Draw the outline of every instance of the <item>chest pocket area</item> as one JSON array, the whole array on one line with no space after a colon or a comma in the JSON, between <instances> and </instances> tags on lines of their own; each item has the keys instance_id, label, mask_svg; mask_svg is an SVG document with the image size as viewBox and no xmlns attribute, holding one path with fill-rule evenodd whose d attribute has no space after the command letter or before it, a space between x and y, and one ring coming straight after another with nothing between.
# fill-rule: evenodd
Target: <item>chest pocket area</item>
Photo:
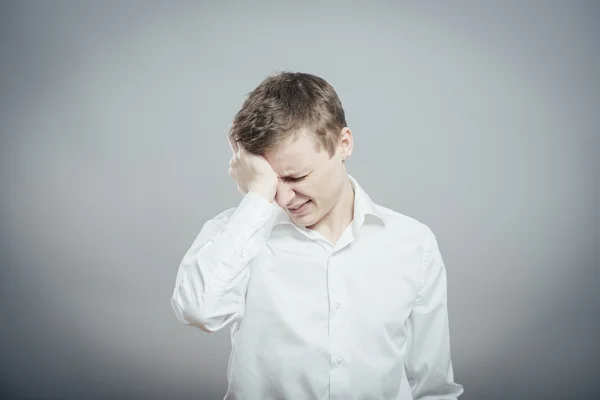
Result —
<instances>
[{"instance_id":1,"label":"chest pocket area","mask_svg":"<svg viewBox=\"0 0 600 400\"><path fill-rule=\"evenodd\" d=\"M381 257L364 266L364 281L356 283L366 288L361 291L362 297L356 301L364 303L370 316L369 320L376 330L383 327L391 333L397 333L403 330L404 324L416 303L417 296L421 281L421 272L419 268L418 259L411 256L397 255L393 257Z\"/></svg>"}]
</instances>

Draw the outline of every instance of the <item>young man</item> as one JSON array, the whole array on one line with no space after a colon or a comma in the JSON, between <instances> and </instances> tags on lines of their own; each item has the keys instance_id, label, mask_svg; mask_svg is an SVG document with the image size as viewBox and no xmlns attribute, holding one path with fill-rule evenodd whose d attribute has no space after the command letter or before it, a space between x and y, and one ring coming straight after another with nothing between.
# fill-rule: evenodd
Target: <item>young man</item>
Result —
<instances>
[{"instance_id":1,"label":"young man","mask_svg":"<svg viewBox=\"0 0 600 400\"><path fill-rule=\"evenodd\" d=\"M457 399L464 387L454 382L450 352L446 271L434 234L425 224L374 203L354 178L346 173L345 160L352 154L353 138L337 93L324 79L309 74L285 72L267 77L248 97L235 118L229 137L233 153L229 171L244 196L240 204L207 221L180 264L171 303L179 321L211 333L229 326L233 345L227 372L228 389L224 399L419 399L426 400Z\"/></svg>"}]
</instances>

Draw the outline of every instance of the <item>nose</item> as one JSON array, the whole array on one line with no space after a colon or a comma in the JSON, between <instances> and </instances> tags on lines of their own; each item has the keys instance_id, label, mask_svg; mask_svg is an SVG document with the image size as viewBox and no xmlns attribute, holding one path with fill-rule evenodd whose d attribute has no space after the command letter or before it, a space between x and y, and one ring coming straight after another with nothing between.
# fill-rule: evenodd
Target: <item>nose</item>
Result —
<instances>
[{"instance_id":1,"label":"nose","mask_svg":"<svg viewBox=\"0 0 600 400\"><path fill-rule=\"evenodd\" d=\"M287 204L288 206L295 196L295 192L292 189L287 183L280 181L278 184L275 199L278 205L283 208L286 208Z\"/></svg>"}]
</instances>

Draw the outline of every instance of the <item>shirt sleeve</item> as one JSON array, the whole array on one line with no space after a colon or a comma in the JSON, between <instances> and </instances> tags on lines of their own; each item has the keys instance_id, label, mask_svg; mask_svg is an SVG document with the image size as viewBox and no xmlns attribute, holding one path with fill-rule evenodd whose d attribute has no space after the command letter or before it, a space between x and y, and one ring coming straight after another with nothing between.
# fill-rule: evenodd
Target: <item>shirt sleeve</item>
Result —
<instances>
[{"instance_id":1,"label":"shirt sleeve","mask_svg":"<svg viewBox=\"0 0 600 400\"><path fill-rule=\"evenodd\" d=\"M462 385L455 383L451 359L447 297L447 278L444 263L440 253L435 235L428 227L425 239L421 268L423 280L412 311L406 322L406 330L409 343L406 364L407 377L411 387L414 400L449 400L457 399L464 391Z\"/></svg>"},{"instance_id":2,"label":"shirt sleeve","mask_svg":"<svg viewBox=\"0 0 600 400\"><path fill-rule=\"evenodd\" d=\"M207 332L212 332L222 329L235 319L243 316L245 295L250 275L250 264L266 242L274 224L276 206L259 194L251 192L246 194L237 208L227 210L205 223L202 229L183 258L178 269L174 290L171 299L171 305L179 321L185 324L195 326Z\"/></svg>"}]
</instances>

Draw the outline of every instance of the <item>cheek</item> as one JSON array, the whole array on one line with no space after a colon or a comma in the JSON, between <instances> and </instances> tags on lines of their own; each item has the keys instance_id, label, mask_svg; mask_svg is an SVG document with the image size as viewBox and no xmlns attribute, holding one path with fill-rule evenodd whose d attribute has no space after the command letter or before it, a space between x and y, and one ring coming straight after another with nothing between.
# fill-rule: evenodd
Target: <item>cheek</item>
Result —
<instances>
[{"instance_id":1,"label":"cheek","mask_svg":"<svg viewBox=\"0 0 600 400\"><path fill-rule=\"evenodd\" d=\"M304 182L300 184L294 185L293 190L297 198L305 200L311 200L315 201L321 197L322 197L322 188L316 185L314 181L310 182Z\"/></svg>"},{"instance_id":2,"label":"cheek","mask_svg":"<svg viewBox=\"0 0 600 400\"><path fill-rule=\"evenodd\" d=\"M313 175L312 179L303 182L295 187L296 195L301 198L312 199L314 203L327 204L335 200L343 188L343 177L331 170L327 170L318 175Z\"/></svg>"},{"instance_id":3,"label":"cheek","mask_svg":"<svg viewBox=\"0 0 600 400\"><path fill-rule=\"evenodd\" d=\"M322 179L317 183L310 188L311 192L307 192L307 196L311 197L315 202L326 206L330 203L334 201L337 196L339 191L342 186L338 184L338 182L332 179Z\"/></svg>"}]
</instances>

